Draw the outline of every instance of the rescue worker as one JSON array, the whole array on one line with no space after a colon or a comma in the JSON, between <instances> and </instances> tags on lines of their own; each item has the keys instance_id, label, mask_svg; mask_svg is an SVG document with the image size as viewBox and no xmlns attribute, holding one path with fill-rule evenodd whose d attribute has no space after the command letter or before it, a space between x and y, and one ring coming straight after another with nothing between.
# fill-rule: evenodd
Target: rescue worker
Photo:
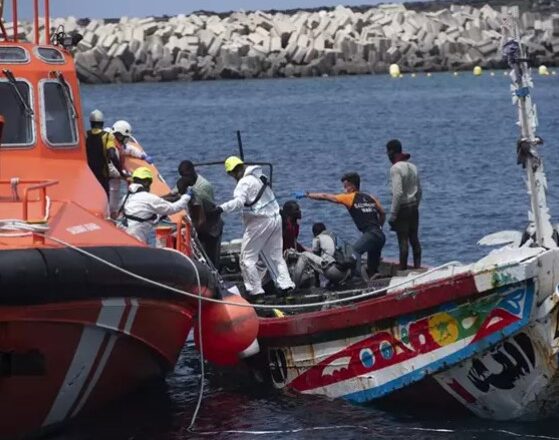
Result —
<instances>
[{"instance_id":1,"label":"rescue worker","mask_svg":"<svg viewBox=\"0 0 559 440\"><path fill-rule=\"evenodd\" d=\"M150 169L146 167L139 167L132 173L132 182L129 186L128 191L121 205L120 213L123 218L123 222L127 232L142 242L147 243L151 233L161 217L174 214L186 208L191 197L188 193L181 196L180 199L173 203L167 201L156 195L149 192L153 179L153 175Z\"/></svg>"},{"instance_id":2,"label":"rescue worker","mask_svg":"<svg viewBox=\"0 0 559 440\"><path fill-rule=\"evenodd\" d=\"M341 194L298 192L294 193L296 198L306 197L315 200L323 200L344 205L347 209L358 229L363 234L353 245L353 255L356 265L356 272L361 274L364 281L368 282L369 276L373 276L377 273L383 246L385 242L385 238L382 228L385 218L385 214L381 204L375 197L360 191L360 177L358 173L352 172L342 176L341 180L345 192ZM361 269L361 255L367 252L367 271Z\"/></svg>"},{"instance_id":3,"label":"rescue worker","mask_svg":"<svg viewBox=\"0 0 559 440\"><path fill-rule=\"evenodd\" d=\"M118 167L111 162L109 165L109 206L111 218L116 218L121 198L121 180L129 177L129 173L124 168L123 160L124 156L130 156L144 160L150 164L153 162L151 157L140 149L130 145L127 145L129 140L132 135L132 127L127 121L119 120L113 124L111 131L116 141L116 151L118 155Z\"/></svg>"},{"instance_id":4,"label":"rescue worker","mask_svg":"<svg viewBox=\"0 0 559 440\"><path fill-rule=\"evenodd\" d=\"M260 166L246 166L242 160L234 155L224 160L225 171L238 182L231 200L220 205L217 209L222 212L229 213L242 209L242 216L245 229L242 242L240 260L242 274L246 289L253 297L264 293L260 276L257 267L259 257L263 260L272 278L283 294L295 287L289 275L287 267L282 255L282 241L281 218L279 212L279 206L266 178L263 174Z\"/></svg>"},{"instance_id":5,"label":"rescue worker","mask_svg":"<svg viewBox=\"0 0 559 440\"><path fill-rule=\"evenodd\" d=\"M388 142L386 146L387 155L392 165L390 169L390 178L392 194L391 214L388 223L397 235L399 247L399 268L405 271L408 267L408 249L411 244L413 254L414 268L421 268L421 247L418 236L419 216L419 206L422 195L421 185L416 166L409 161L411 155L403 152L400 140L394 139Z\"/></svg>"},{"instance_id":6,"label":"rescue worker","mask_svg":"<svg viewBox=\"0 0 559 440\"><path fill-rule=\"evenodd\" d=\"M207 256L216 268L219 268L219 262L221 247L221 243L223 228L223 222L221 218L221 214L214 203L198 191L195 186L196 179L192 175L188 175L179 179L176 186L179 195L185 194L191 187L192 197L188 205L190 216L199 240L202 245Z\"/></svg>"},{"instance_id":7,"label":"rescue worker","mask_svg":"<svg viewBox=\"0 0 559 440\"><path fill-rule=\"evenodd\" d=\"M121 169L119 159L113 134L103 130L104 126L104 117L102 112L96 109L91 112L89 118L91 129L87 131L86 144L86 152L89 167L109 197L109 162L113 165L118 175L124 178L126 177Z\"/></svg>"}]
</instances>

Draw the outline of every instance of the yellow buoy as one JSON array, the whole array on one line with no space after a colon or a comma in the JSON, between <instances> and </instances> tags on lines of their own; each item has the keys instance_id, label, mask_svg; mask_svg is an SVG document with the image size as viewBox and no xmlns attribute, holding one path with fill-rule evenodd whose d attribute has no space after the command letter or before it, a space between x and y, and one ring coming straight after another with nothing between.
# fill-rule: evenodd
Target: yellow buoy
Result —
<instances>
[{"instance_id":1,"label":"yellow buoy","mask_svg":"<svg viewBox=\"0 0 559 440\"><path fill-rule=\"evenodd\" d=\"M401 75L399 66L396 64L391 64L389 68L389 73L391 77L396 78L400 77L400 75Z\"/></svg>"},{"instance_id":2,"label":"yellow buoy","mask_svg":"<svg viewBox=\"0 0 559 440\"><path fill-rule=\"evenodd\" d=\"M540 65L538 69L538 71L539 75L544 76L550 75L549 74L548 68L544 65Z\"/></svg>"},{"instance_id":3,"label":"yellow buoy","mask_svg":"<svg viewBox=\"0 0 559 440\"><path fill-rule=\"evenodd\" d=\"M475 66L473 70L473 75L478 76L482 75L482 68L479 66Z\"/></svg>"}]
</instances>

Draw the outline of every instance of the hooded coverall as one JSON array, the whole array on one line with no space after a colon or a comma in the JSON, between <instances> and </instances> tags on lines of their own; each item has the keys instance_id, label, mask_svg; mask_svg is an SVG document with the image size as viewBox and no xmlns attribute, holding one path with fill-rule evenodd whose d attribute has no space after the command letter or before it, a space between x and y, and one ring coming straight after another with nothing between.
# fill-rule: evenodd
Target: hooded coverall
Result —
<instances>
[{"instance_id":1,"label":"hooded coverall","mask_svg":"<svg viewBox=\"0 0 559 440\"><path fill-rule=\"evenodd\" d=\"M122 213L127 222L126 232L146 244L150 235L155 225L162 216L174 214L186 208L191 196L184 194L180 199L173 203L167 201L156 195L149 192L141 185L133 182L129 187L129 193L125 197L125 201L122 208ZM141 221L130 218L131 216L143 220Z\"/></svg>"},{"instance_id":2,"label":"hooded coverall","mask_svg":"<svg viewBox=\"0 0 559 440\"><path fill-rule=\"evenodd\" d=\"M257 263L260 257L266 265L272 277L280 289L289 289L295 287L289 275L288 269L282 254L282 232L281 217L279 213L279 207L274 194L270 187L266 187L259 200L253 205L248 207L257 197L264 183L260 178L263 170L258 166L247 166L244 175L238 182L233 195L233 199L220 205L224 213L230 213L242 209L242 217L245 228L241 248L241 270L246 289L253 295L264 293L260 276L257 267Z\"/></svg>"}]
</instances>

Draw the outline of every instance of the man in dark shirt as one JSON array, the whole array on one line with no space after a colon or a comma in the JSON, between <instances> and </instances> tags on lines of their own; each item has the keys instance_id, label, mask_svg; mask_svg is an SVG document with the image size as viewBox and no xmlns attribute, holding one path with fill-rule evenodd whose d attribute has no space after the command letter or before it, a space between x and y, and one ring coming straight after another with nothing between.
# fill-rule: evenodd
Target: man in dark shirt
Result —
<instances>
[{"instance_id":1,"label":"man in dark shirt","mask_svg":"<svg viewBox=\"0 0 559 440\"><path fill-rule=\"evenodd\" d=\"M193 224L199 239L208 257L217 269L219 264L223 226L223 222L221 219L221 215L214 204L206 197L200 196L194 187L192 197L188 206ZM192 180L186 177L181 177L177 182L177 189L179 194L185 194L188 188L193 184Z\"/></svg>"},{"instance_id":2,"label":"man in dark shirt","mask_svg":"<svg viewBox=\"0 0 559 440\"><path fill-rule=\"evenodd\" d=\"M315 193L304 192L294 194L298 198L305 197L316 200L324 200L343 205L346 207L356 226L362 235L353 245L354 257L356 261L356 272L360 272L361 255L367 252L367 263L368 275L363 270L361 273L364 279L368 281L368 277L377 273L381 256L381 252L385 242L385 238L382 228L385 218L384 210L378 199L368 194L360 192L360 175L354 172L350 172L342 176L341 180L345 192L341 194Z\"/></svg>"}]
</instances>

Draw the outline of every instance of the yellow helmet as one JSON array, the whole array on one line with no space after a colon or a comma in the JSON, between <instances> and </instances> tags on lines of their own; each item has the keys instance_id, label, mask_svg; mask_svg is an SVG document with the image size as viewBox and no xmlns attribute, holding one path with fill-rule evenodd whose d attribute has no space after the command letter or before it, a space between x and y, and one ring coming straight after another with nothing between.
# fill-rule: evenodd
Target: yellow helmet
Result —
<instances>
[{"instance_id":1,"label":"yellow helmet","mask_svg":"<svg viewBox=\"0 0 559 440\"><path fill-rule=\"evenodd\" d=\"M225 168L225 171L228 173L232 171L239 165L245 164L244 163L239 157L235 156L231 156L226 159L224 164Z\"/></svg>"},{"instance_id":2,"label":"yellow helmet","mask_svg":"<svg viewBox=\"0 0 559 440\"><path fill-rule=\"evenodd\" d=\"M153 175L150 169L146 167L140 167L136 169L133 171L132 176L133 179L137 179L146 180L146 179L153 180Z\"/></svg>"}]
</instances>

